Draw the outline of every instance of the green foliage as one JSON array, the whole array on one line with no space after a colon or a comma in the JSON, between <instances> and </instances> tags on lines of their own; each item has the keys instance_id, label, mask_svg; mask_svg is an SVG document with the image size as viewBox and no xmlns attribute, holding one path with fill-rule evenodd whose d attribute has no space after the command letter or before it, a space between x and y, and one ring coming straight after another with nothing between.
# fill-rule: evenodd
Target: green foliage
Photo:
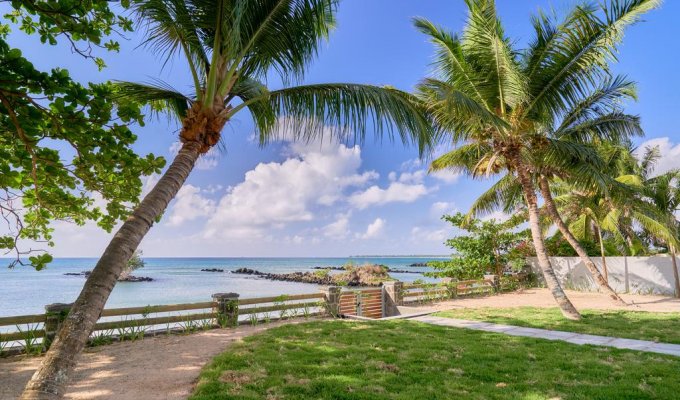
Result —
<instances>
[{"instance_id":1,"label":"green foliage","mask_svg":"<svg viewBox=\"0 0 680 400\"><path fill-rule=\"evenodd\" d=\"M143 255L143 251L139 250L136 250L128 261L124 269L119 278L119 280L123 280L127 278L131 275L133 271L143 268L145 265L145 261L140 257Z\"/></svg>"},{"instance_id":2,"label":"green foliage","mask_svg":"<svg viewBox=\"0 0 680 400\"><path fill-rule=\"evenodd\" d=\"M546 239L545 243L547 251L550 256L555 256L574 257L578 256L576 252L570 244L563 238L561 234L558 233ZM584 239L579 241L582 247L585 249L589 256L600 256L600 249L599 244L591 240ZM535 252L531 255L535 257Z\"/></svg>"},{"instance_id":3,"label":"green foliage","mask_svg":"<svg viewBox=\"0 0 680 400\"><path fill-rule=\"evenodd\" d=\"M325 321L282 326L245 338L243 342L235 343L204 367L190 400L284 398L290 400L315 399L379 399L402 400L463 399L481 400L520 399L532 400L563 399L674 399L680 389L676 374L680 367L680 357L592 346L582 346L564 342L429 325L411 321L382 321L373 323L338 321Z\"/></svg>"},{"instance_id":4,"label":"green foliage","mask_svg":"<svg viewBox=\"0 0 680 400\"><path fill-rule=\"evenodd\" d=\"M165 160L149 155L141 157L130 148L137 137L129 130L129 125L143 122L139 104L119 97L111 83L82 84L73 79L67 70L56 68L46 72L38 70L22 53L7 42L10 25L0 25L0 174L0 210L7 225L3 230L6 234L0 237L0 251L17 255L9 266L27 263L40 270L51 261L51 256L43 251L24 250L20 244L27 241L44 242L48 246L53 246L51 221L64 220L81 225L90 219L109 232L117 222L127 217L131 206L135 205L141 192L141 177L161 171ZM12 9L5 17L25 33L38 35L43 43L53 45L65 38L75 52L103 67L104 61L92 54L93 48L101 47L105 50L118 50L118 44L105 38L113 31L131 31L131 21L112 12L107 1L99 0L86 1L62 0L58 1L11 1ZM96 206L94 198L100 198L105 206Z\"/></svg>"},{"instance_id":5,"label":"green foliage","mask_svg":"<svg viewBox=\"0 0 680 400\"><path fill-rule=\"evenodd\" d=\"M526 232L513 232L506 223L499 223L494 220L482 221L477 219L469 220L461 212L454 215L447 215L442 218L457 228L467 231L468 235L461 235L447 240L446 244L456 252L450 261L433 261L427 264L435 269L435 272L425 273L429 276L458 278L462 280L467 279L481 279L485 273L494 273L501 276L507 266L512 265L518 261L523 262L523 258L515 255L512 250L527 237Z\"/></svg>"}]
</instances>

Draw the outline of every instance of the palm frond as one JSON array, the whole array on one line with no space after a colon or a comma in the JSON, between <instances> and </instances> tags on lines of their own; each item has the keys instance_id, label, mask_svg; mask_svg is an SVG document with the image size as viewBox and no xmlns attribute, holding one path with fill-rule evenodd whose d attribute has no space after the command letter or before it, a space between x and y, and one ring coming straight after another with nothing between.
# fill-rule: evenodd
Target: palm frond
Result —
<instances>
[{"instance_id":1,"label":"palm frond","mask_svg":"<svg viewBox=\"0 0 680 400\"><path fill-rule=\"evenodd\" d=\"M422 152L433 147L430 142L436 135L427 112L415 96L393 88L358 84L336 83L298 86L269 92L269 95L251 103L265 108L264 102L268 103L269 109L283 125L278 126L297 139L308 140L321 137L329 133L344 140L362 143L370 126L379 138L386 134L393 140L396 133L404 143L416 143ZM254 115L261 144L277 138L274 126L267 123L262 124L260 115ZM256 112L255 107L250 110Z\"/></svg>"},{"instance_id":2,"label":"palm frond","mask_svg":"<svg viewBox=\"0 0 680 400\"><path fill-rule=\"evenodd\" d=\"M165 113L181 121L187 115L185 114L194 100L181 93L165 82L155 79L153 83L115 82L116 92L120 96L149 106L153 114Z\"/></svg>"}]
</instances>

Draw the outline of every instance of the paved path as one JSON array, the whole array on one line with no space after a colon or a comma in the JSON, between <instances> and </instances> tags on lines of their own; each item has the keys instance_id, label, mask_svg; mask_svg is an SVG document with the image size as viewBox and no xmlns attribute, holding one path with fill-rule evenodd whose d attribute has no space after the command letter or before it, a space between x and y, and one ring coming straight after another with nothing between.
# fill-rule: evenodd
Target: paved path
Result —
<instances>
[{"instance_id":1,"label":"paved path","mask_svg":"<svg viewBox=\"0 0 680 400\"><path fill-rule=\"evenodd\" d=\"M583 334L571 332L548 330L499 324L477 321L473 321L431 316L428 315L411 318L413 320L430 324L500 333L514 336L518 336L538 338L550 340L559 340L580 345L586 344L604 346L672 355L680 357L680 345L639 340Z\"/></svg>"}]
</instances>

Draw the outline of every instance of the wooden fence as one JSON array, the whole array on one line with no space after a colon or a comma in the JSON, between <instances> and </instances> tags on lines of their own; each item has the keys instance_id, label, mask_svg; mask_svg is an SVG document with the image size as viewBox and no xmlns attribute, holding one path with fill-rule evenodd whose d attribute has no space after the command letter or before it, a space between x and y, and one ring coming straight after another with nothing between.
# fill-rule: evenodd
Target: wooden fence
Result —
<instances>
[{"instance_id":1,"label":"wooden fence","mask_svg":"<svg viewBox=\"0 0 680 400\"><path fill-rule=\"evenodd\" d=\"M356 317L377 319L397 314L397 306L423 303L468 296L489 295L506 289L495 279L452 281L433 284L404 284L400 282L390 282L379 288L368 288L353 290L343 290L338 287L325 288L324 292L304 294L239 299L238 294L226 293L213 295L213 301L192 303L104 309L90 337L91 344L96 345L109 343L115 340L136 340L146 336L179 332L191 332L219 327L230 327L247 324L257 324L297 317L311 317L323 314L338 317ZM67 316L69 304L46 305L47 313L6 317L0 317L0 355L19 352L39 353L45 350L54 338L61 322Z\"/></svg>"},{"instance_id":2,"label":"wooden fence","mask_svg":"<svg viewBox=\"0 0 680 400\"><path fill-rule=\"evenodd\" d=\"M180 332L191 332L206 329L248 324L252 325L296 317L310 317L319 315L325 312L324 294L320 293L285 295L271 297L232 299L193 303L105 309L91 334L91 344L103 344L116 340L133 340L152 335ZM67 311L62 313L49 311L43 314L0 317L0 355L12 352L38 353L45 350L55 335L61 321L67 315Z\"/></svg>"},{"instance_id":3,"label":"wooden fence","mask_svg":"<svg viewBox=\"0 0 680 400\"><path fill-rule=\"evenodd\" d=\"M445 300L461 297L488 295L493 294L501 290L499 287L498 282L492 279L483 279L479 280L450 281L440 283L424 284L404 284L401 295L404 304L414 304Z\"/></svg>"}]
</instances>

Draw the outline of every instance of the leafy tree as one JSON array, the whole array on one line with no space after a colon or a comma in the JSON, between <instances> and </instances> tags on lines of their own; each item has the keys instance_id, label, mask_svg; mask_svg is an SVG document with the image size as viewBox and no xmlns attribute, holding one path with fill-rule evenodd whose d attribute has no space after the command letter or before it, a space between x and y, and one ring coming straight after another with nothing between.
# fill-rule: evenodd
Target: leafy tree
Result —
<instances>
[{"instance_id":1,"label":"leafy tree","mask_svg":"<svg viewBox=\"0 0 680 400\"><path fill-rule=\"evenodd\" d=\"M145 266L145 262L141 257L143 253L141 250L136 250L128 261L125 268L117 280L124 280L130 277L133 272L144 267Z\"/></svg>"},{"instance_id":2,"label":"leafy tree","mask_svg":"<svg viewBox=\"0 0 680 400\"><path fill-rule=\"evenodd\" d=\"M465 28L460 36L452 34L422 18L415 19L416 26L431 39L437 49L434 76L426 78L417 88L418 96L429 108L438 124L457 148L434 161L431 166L434 170L448 168L461 171L473 177L486 177L498 174L507 174L509 180L519 182L519 191L513 194L525 202L533 242L545 281L566 318L579 319L580 315L561 288L547 255L540 224L536 179L542 165L550 164L562 169L571 168L574 159L587 160L592 151L582 152L587 148L550 137L550 128L579 104L609 75L608 61L612 59L626 27L638 21L643 14L659 5L660 0L629 0L604 2L599 6L588 3L575 7L560 21L542 14L533 19L535 34L527 49L518 49L504 31L493 0L466 0L469 11ZM570 131L572 136L596 136L601 128L617 123L629 124L627 118L614 119L596 118L588 123L577 119ZM582 115L594 115L592 110Z\"/></svg>"},{"instance_id":3,"label":"leafy tree","mask_svg":"<svg viewBox=\"0 0 680 400\"><path fill-rule=\"evenodd\" d=\"M454 215L446 215L442 218L457 228L466 231L468 235L460 235L446 241L446 245L455 251L451 260L430 262L429 265L437 271L428 273L426 275L438 277L450 277L460 279L480 279L485 274L491 273L501 276L508 267L515 269L522 268L525 258L512 251L518 244L526 240L528 232L514 232L510 229L516 224L510 223L501 223L494 220L483 221L476 219L470 220L462 212Z\"/></svg>"},{"instance_id":4,"label":"leafy tree","mask_svg":"<svg viewBox=\"0 0 680 400\"><path fill-rule=\"evenodd\" d=\"M132 2L132 9L147 34L146 44L151 51L169 60L180 58L188 65L194 85L190 94L172 90L170 84L120 83L119 88L126 98L150 104L155 111L166 112L181 123L179 135L182 147L162 177L120 228L91 273L39 369L28 384L24 393L25 398L31 398L45 392L61 394L64 379L73 370L75 356L82 351L115 283L137 246L174 197L191 172L197 159L219 143L224 126L238 113L247 110L252 118L261 143L270 141L281 127L302 140L318 137L328 130L345 139L353 133L355 139L362 139L370 127L378 134L398 135L404 142L417 142L423 149L433 136L431 122L413 96L393 88L346 83L337 83L290 86L302 79L305 71L335 24L336 0L151 0ZM266 86L268 80L281 80L286 87L274 90Z\"/></svg>"},{"instance_id":5,"label":"leafy tree","mask_svg":"<svg viewBox=\"0 0 680 400\"><path fill-rule=\"evenodd\" d=\"M88 220L95 221L104 229L111 230L117 221L125 218L141 193L141 177L161 170L165 160L149 155L141 157L132 151L131 146L137 138L129 129L130 124L143 122L139 105L133 101L117 98L112 83L82 84L72 78L67 70L59 68L41 72L16 48L7 41L11 26L0 23L0 213L5 226L0 228L0 251L14 255L9 267L28 264L39 270L53 260L45 248L33 249L27 242L41 242L48 247L53 245L51 222L56 220L69 221L82 225ZM130 31L130 21L110 12L107 1L63 1L13 1L8 4L12 10L4 17L25 33L38 35L44 44L55 45L59 39L70 45L73 50L103 67L103 60L94 55L93 50L98 46L108 50L118 50L116 41L105 41L107 35L115 30ZM107 205L103 208L95 205L93 196L97 196Z\"/></svg>"}]
</instances>

